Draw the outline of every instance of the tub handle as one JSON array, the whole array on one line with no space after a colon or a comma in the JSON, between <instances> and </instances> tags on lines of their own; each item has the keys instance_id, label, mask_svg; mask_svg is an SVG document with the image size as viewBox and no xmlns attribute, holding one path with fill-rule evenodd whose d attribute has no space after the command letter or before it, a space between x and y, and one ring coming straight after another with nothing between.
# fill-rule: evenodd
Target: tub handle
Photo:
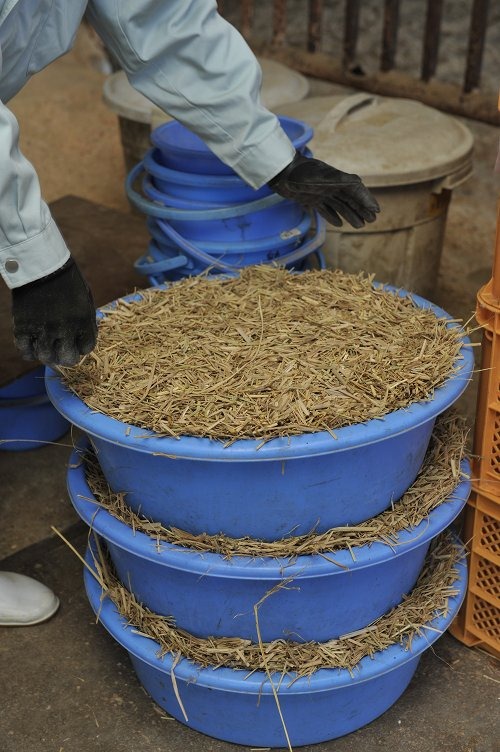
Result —
<instances>
[{"instance_id":1,"label":"tub handle","mask_svg":"<svg viewBox=\"0 0 500 752\"><path fill-rule=\"evenodd\" d=\"M340 102L334 106L320 122L315 130L314 137L314 141L317 142L323 138L332 136L337 127L343 119L353 111L370 103L376 102L378 97L365 91L345 98Z\"/></svg>"},{"instance_id":2,"label":"tub handle","mask_svg":"<svg viewBox=\"0 0 500 752\"><path fill-rule=\"evenodd\" d=\"M188 255L202 262L208 267L215 268L223 272L230 274L239 274L241 271L241 267L236 267L217 260L191 243L182 236L167 222L161 219L159 223L164 233L183 251ZM297 249L283 256L277 257L276 261L281 265L286 265L302 259L306 256L316 251L324 244L326 236L326 221L315 211L316 227L316 231L314 236L308 241Z\"/></svg>"},{"instance_id":3,"label":"tub handle","mask_svg":"<svg viewBox=\"0 0 500 752\"><path fill-rule=\"evenodd\" d=\"M126 192L129 199L138 209L147 215L158 219L183 220L194 221L199 220L204 221L208 220L227 219L262 210L283 202L285 199L275 193L260 199L242 204L238 204L214 209L190 210L168 207L149 200L144 197L133 188L135 181L145 169L143 162L139 162L128 174L125 182Z\"/></svg>"},{"instance_id":4,"label":"tub handle","mask_svg":"<svg viewBox=\"0 0 500 752\"><path fill-rule=\"evenodd\" d=\"M152 261L148 260L150 257L148 252L134 262L134 267L137 272L146 276L159 274L185 266L188 262L188 258L180 253L174 257L162 259L157 261Z\"/></svg>"}]
</instances>

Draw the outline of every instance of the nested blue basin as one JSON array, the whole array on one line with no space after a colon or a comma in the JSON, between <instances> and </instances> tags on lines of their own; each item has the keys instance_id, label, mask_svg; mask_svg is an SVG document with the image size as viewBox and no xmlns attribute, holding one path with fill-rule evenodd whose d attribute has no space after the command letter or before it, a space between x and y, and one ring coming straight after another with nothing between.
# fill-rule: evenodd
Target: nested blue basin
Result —
<instances>
[{"instance_id":1,"label":"nested blue basin","mask_svg":"<svg viewBox=\"0 0 500 752\"><path fill-rule=\"evenodd\" d=\"M114 492L127 492L127 501L131 508L149 518L194 533L225 534L232 537L251 537L264 540L276 540L286 536L307 534L312 530L323 532L333 527L356 524L380 513L401 496L414 481L424 459L436 417L452 405L468 385L474 366L472 351L465 337L454 372L427 402L419 402L388 414L382 419L345 427L335 431L335 438L326 431L270 440L266 444L254 439L238 440L228 447L219 441L188 436L179 438L160 437L153 432L123 423L93 410L65 386L61 376L48 368L46 374L47 391L53 403L63 416L87 433L96 451L105 476ZM445 312L422 298L412 295L417 306L429 308L439 317L449 318ZM126 298L131 301L140 299L140 293Z\"/></svg>"},{"instance_id":2,"label":"nested blue basin","mask_svg":"<svg viewBox=\"0 0 500 752\"><path fill-rule=\"evenodd\" d=\"M204 141L178 122L174 120L160 126L153 130L151 137L151 141L158 151L159 161L165 167L184 172L217 175L235 175L234 171L217 157L206 145ZM281 126L298 151L302 151L313 136L313 129L305 122L285 116L279 116L278 119Z\"/></svg>"},{"instance_id":3,"label":"nested blue basin","mask_svg":"<svg viewBox=\"0 0 500 752\"><path fill-rule=\"evenodd\" d=\"M310 218L308 214L299 204L285 199L267 208L252 210L250 205L246 214L220 219L205 218L204 209L218 208L224 205L229 208L233 204L203 204L163 193L154 186L150 179L145 179L143 183L144 195L157 204L180 210L189 210L190 214L188 218L173 219L169 222L175 230L186 238L202 243L213 242L228 244L262 240L272 237L280 237L288 234L306 220ZM164 220L151 220L161 231L160 223Z\"/></svg>"},{"instance_id":4,"label":"nested blue basin","mask_svg":"<svg viewBox=\"0 0 500 752\"><path fill-rule=\"evenodd\" d=\"M136 633L133 626L118 614L110 598L102 598L101 588L89 571L84 571L85 585L92 608L105 628L128 653L140 682L156 703L177 719L191 728L218 739L253 747L287 747L286 740L269 680L265 673L225 668L204 668L187 659L177 662L174 671L176 684L188 721L184 718L172 685L173 658L171 654L158 658L158 643ZM465 595L467 576L464 549L458 566L457 595L449 598L447 616L437 616L413 637L410 645L396 644L361 660L352 674L347 670L323 669L306 678L301 678L292 683L278 674L273 675L274 686L279 686L278 696L283 717L293 746L309 745L333 739L357 730L385 712L403 693L413 676L422 653L429 648L447 628L457 613ZM92 557L88 551L86 560L92 566Z\"/></svg>"},{"instance_id":5,"label":"nested blue basin","mask_svg":"<svg viewBox=\"0 0 500 752\"><path fill-rule=\"evenodd\" d=\"M274 261L302 247L307 251L304 238L311 226L311 217L306 213L297 226L279 235L248 241L243 240L228 242L203 240L196 242L196 247L213 259L235 268ZM148 253L140 258L135 264L136 270L143 274L154 274L176 268L182 276L200 274L207 270L209 262L197 258L189 254L188 250L181 247L164 232L165 223L161 220L149 219L148 227L153 239L148 248ZM210 273L222 273L217 268ZM295 266L301 265L296 261ZM162 269L162 262L166 262Z\"/></svg>"},{"instance_id":6,"label":"nested blue basin","mask_svg":"<svg viewBox=\"0 0 500 752\"><path fill-rule=\"evenodd\" d=\"M234 173L225 175L199 174L171 169L162 165L159 160L159 153L157 149L151 149L146 154L143 160L143 165L146 172L150 177L152 183L155 188L170 197L192 201L206 203L206 208L213 208L214 204L222 205L244 203L260 199L273 194L272 190L266 185L258 189L254 188L246 183Z\"/></svg>"},{"instance_id":7,"label":"nested blue basin","mask_svg":"<svg viewBox=\"0 0 500 752\"><path fill-rule=\"evenodd\" d=\"M193 258L173 244L169 245L152 240L149 245L147 253L140 257L134 264L136 271L147 276L151 285L160 286L166 282L176 281L188 276L198 275L204 272L209 268L201 262ZM308 254L301 260L292 261L291 268L295 271L301 271L312 268L326 269L326 264L321 251L317 250L312 255ZM248 258L243 254L237 257L232 254L231 264L236 268L246 265ZM276 248L268 253L269 259L281 257L284 250ZM221 269L212 267L209 274L213 275L226 273ZM229 255L218 256L214 255L214 258L226 263ZM290 247L284 252L289 253Z\"/></svg>"},{"instance_id":8,"label":"nested blue basin","mask_svg":"<svg viewBox=\"0 0 500 752\"><path fill-rule=\"evenodd\" d=\"M274 587L293 577L292 583L268 598L259 609L259 624L264 642L280 639L323 641L363 628L401 602L402 595L411 591L421 571L430 542L449 525L462 509L470 493L470 481L463 480L451 496L417 526L399 533L390 546L381 542L353 548L355 559L347 549L321 555L302 556L291 559L235 557L229 560L219 554L205 553L162 542L159 550L152 538L129 527L98 505L86 480L84 463L80 461L89 443L82 441L71 457L67 478L70 497L79 516L105 540L119 578L141 603L157 613L174 617L177 626L199 637L219 636L238 637L258 641L253 607ZM461 469L467 473L471 470L465 460Z\"/></svg>"}]
</instances>

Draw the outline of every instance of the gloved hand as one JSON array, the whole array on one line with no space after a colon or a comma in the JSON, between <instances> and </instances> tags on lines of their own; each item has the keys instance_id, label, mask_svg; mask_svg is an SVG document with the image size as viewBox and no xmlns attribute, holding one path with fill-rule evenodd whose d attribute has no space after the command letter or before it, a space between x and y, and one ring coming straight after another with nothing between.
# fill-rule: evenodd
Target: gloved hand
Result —
<instances>
[{"instance_id":1,"label":"gloved hand","mask_svg":"<svg viewBox=\"0 0 500 752\"><path fill-rule=\"evenodd\" d=\"M376 200L364 185L359 176L343 172L321 161L302 156L298 151L292 162L268 183L271 189L283 197L291 199L309 208L316 209L327 221L336 226L342 226L342 217L356 228L362 228L366 222L374 222L380 209Z\"/></svg>"},{"instance_id":2,"label":"gloved hand","mask_svg":"<svg viewBox=\"0 0 500 752\"><path fill-rule=\"evenodd\" d=\"M95 308L91 292L74 260L70 258L59 270L45 277L12 290L12 311L15 343L25 360L37 359L48 365L73 366L80 360L82 355L89 353L95 346L97 335Z\"/></svg>"}]
</instances>

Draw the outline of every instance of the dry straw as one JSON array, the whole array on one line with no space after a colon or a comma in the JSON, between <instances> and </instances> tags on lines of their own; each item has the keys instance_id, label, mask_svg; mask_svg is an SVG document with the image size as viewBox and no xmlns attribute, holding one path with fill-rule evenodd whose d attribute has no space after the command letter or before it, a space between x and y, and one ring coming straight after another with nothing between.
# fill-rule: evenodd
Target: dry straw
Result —
<instances>
[{"instance_id":1,"label":"dry straw","mask_svg":"<svg viewBox=\"0 0 500 752\"><path fill-rule=\"evenodd\" d=\"M450 497L463 477L460 466L464 453L466 434L463 421L452 412L438 419L424 463L416 480L400 500L394 503L390 509L367 521L350 527L334 528L322 534L311 533L307 535L291 537L275 542L268 542L247 538L235 539L222 535L193 535L177 528L168 528L157 522L150 521L134 513L126 502L126 493L115 493L111 491L93 454L85 455L87 478L90 487L99 504L134 530L149 535L158 546L162 541L202 552L212 552L229 558L233 556L268 557L291 557L330 552L380 541L395 545L397 533L404 529L416 527L435 508Z\"/></svg>"},{"instance_id":2,"label":"dry straw","mask_svg":"<svg viewBox=\"0 0 500 752\"><path fill-rule=\"evenodd\" d=\"M67 385L92 408L116 419L169 436L204 436L229 442L244 438L267 439L338 428L380 417L418 401L432 399L433 391L453 372L461 345L461 328L449 328L430 311L418 308L410 299L373 287L371 278L329 270L292 274L281 268L264 266L245 268L237 278L188 278L161 290L143 292L138 303L121 301L100 321L98 348L75 368L63 369Z\"/></svg>"},{"instance_id":3,"label":"dry straw","mask_svg":"<svg viewBox=\"0 0 500 752\"><path fill-rule=\"evenodd\" d=\"M456 585L458 574L455 566L462 553L449 534L444 534L428 554L425 565L414 589L398 606L366 628L324 643L308 642L303 643L280 640L261 644L238 638L199 638L175 627L172 619L155 614L140 604L130 592L119 583L102 554L96 562L97 576L104 588L105 595L110 597L118 611L137 632L156 641L159 646L159 657L168 654L185 657L204 667L225 667L270 673L278 672L283 675L309 676L322 668L346 668L352 672L362 659L397 643L409 648L415 635L421 634L427 629L426 624L437 616L448 614L448 599L458 593Z\"/></svg>"}]
</instances>

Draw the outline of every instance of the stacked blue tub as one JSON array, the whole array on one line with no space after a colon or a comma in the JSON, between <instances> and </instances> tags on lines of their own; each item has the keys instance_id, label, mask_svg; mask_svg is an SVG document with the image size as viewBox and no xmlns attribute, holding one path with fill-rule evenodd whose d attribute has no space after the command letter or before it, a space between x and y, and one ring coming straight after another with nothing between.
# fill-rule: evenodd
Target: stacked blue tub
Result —
<instances>
[{"instance_id":1,"label":"stacked blue tub","mask_svg":"<svg viewBox=\"0 0 500 752\"><path fill-rule=\"evenodd\" d=\"M202 273L209 269L213 273L235 274L244 266L276 261L289 268L302 269L314 254L317 266L324 268L324 261L320 250L325 238L325 224L322 218L307 211L296 203L276 195L266 185L257 191L250 187L208 149L202 140L174 120L157 128L152 134L153 147L128 176L126 186L129 199L141 211L147 215L151 241L147 252L135 264L136 270L147 277L152 285ZM303 122L281 116L281 125L298 151L308 154L307 145L313 134L312 128ZM142 194L135 190L136 181L142 176Z\"/></svg>"},{"instance_id":2,"label":"stacked blue tub","mask_svg":"<svg viewBox=\"0 0 500 752\"><path fill-rule=\"evenodd\" d=\"M388 508L413 484L423 462L437 417L455 403L470 379L474 363L466 337L452 375L429 399L375 420L335 431L274 439L263 445L257 440L239 440L230 445L195 437L168 438L125 424L92 410L66 388L58 374L47 371L47 389L56 408L87 435L69 463L68 488L74 508L107 548L119 580L144 606L161 615L174 617L176 626L199 638L234 637L259 642L254 607L258 607L261 640L327 641L364 628L399 604L416 583L432 540L448 527L466 503L471 484L465 478L450 496L416 527L401 531L394 538L329 554L277 559L267 556L225 556L158 542L115 518L93 498L80 457L91 445L112 490L126 493L126 501L133 511L149 519L196 534L205 533L270 540L364 522ZM170 654L158 659L158 644L142 635L122 618L88 571L84 575L90 604L107 630L127 650L140 681L156 702L180 721L210 736L251 747L301 746L329 740L358 729L388 709L407 687L425 650L435 641L457 612L466 589L465 558L461 556L455 596L449 598L447 613L436 617L407 645L396 644L361 660L354 671L323 669L304 679L272 675L227 667L207 668ZM449 317L440 309L413 295L416 305L431 308L438 317ZM95 553L90 545L86 559L91 570ZM275 693L277 686L282 717L277 711ZM128 296L131 303L140 296Z\"/></svg>"},{"instance_id":3,"label":"stacked blue tub","mask_svg":"<svg viewBox=\"0 0 500 752\"><path fill-rule=\"evenodd\" d=\"M46 392L44 378L45 370L44 366L40 366L0 386L0 450L9 451L27 451L38 448L56 441L62 437L69 429L69 424L53 406Z\"/></svg>"}]
</instances>

